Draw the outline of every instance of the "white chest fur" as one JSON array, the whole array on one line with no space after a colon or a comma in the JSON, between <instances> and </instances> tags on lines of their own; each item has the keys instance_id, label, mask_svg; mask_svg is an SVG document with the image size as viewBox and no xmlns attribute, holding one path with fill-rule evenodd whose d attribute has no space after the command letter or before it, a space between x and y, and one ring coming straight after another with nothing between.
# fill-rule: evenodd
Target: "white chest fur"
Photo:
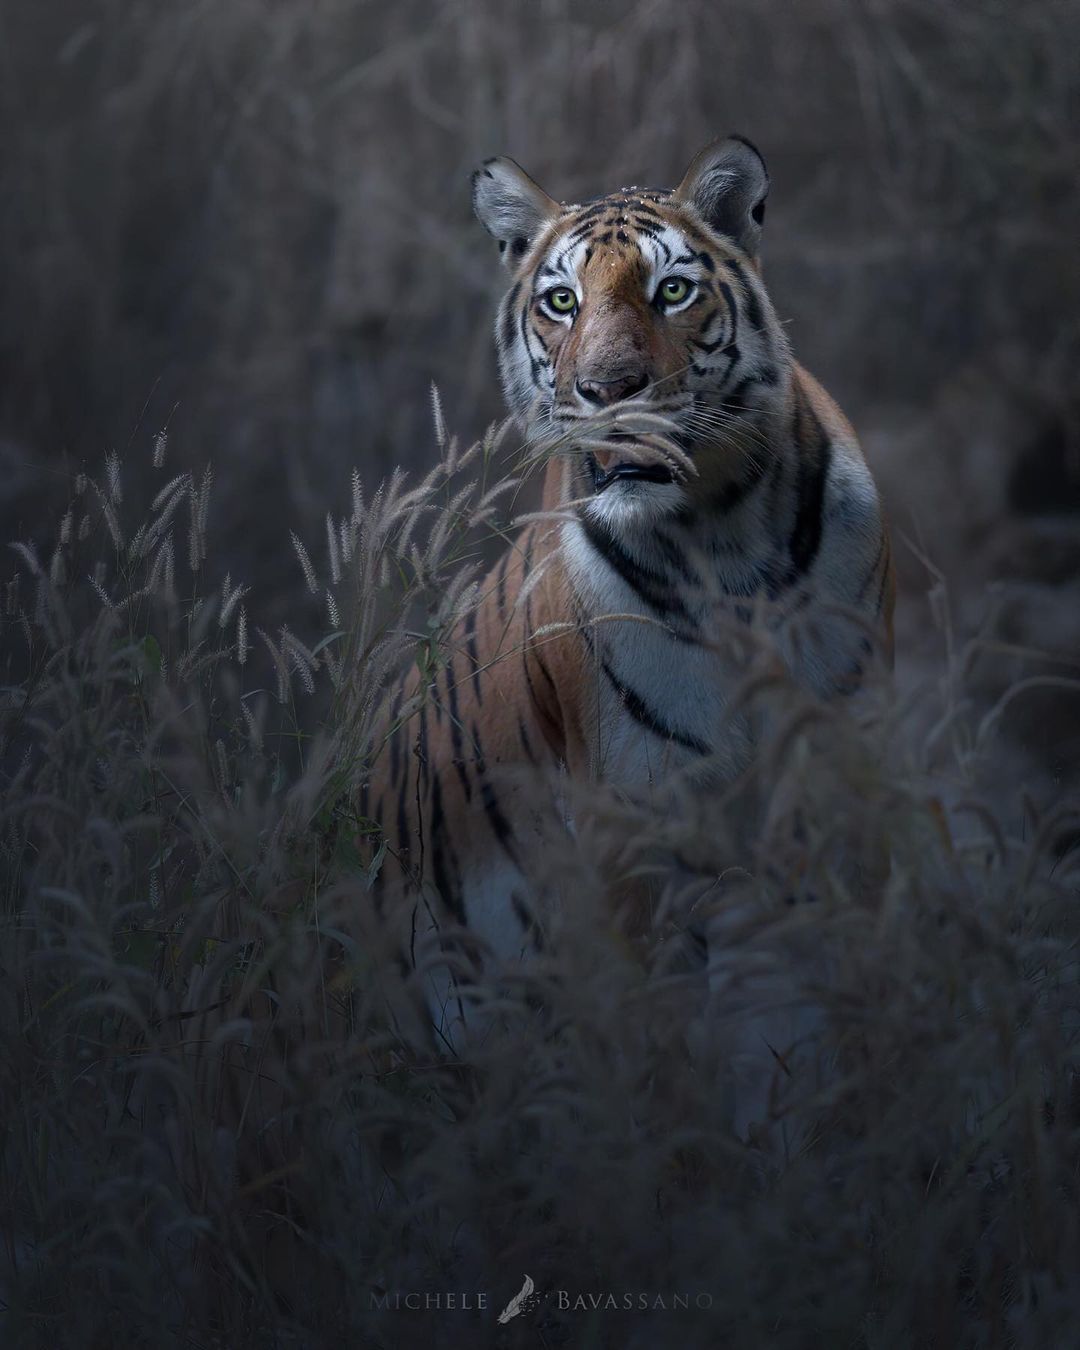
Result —
<instances>
[{"instance_id":1,"label":"white chest fur","mask_svg":"<svg viewBox=\"0 0 1080 1350\"><path fill-rule=\"evenodd\" d=\"M659 782L676 769L708 755L714 772L727 777L745 762L750 736L744 719L730 716L730 698L741 674L738 650L718 643L687 640L686 625L668 621L591 545L578 521L563 526L562 549L586 634L591 676L582 700L592 771L612 784L638 790ZM696 618L709 607L704 593L695 602Z\"/></svg>"}]
</instances>

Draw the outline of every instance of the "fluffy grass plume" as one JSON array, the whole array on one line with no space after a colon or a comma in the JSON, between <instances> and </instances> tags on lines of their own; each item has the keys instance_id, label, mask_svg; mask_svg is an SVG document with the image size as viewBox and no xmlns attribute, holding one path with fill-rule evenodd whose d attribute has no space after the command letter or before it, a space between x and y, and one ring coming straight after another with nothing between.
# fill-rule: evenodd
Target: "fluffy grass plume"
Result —
<instances>
[{"instance_id":1,"label":"fluffy grass plume","mask_svg":"<svg viewBox=\"0 0 1080 1350\"><path fill-rule=\"evenodd\" d=\"M474 598L482 549L508 529L520 480L506 476L505 427L465 449L447 434L436 405L442 461L418 483L396 474L374 492L354 474L346 514L327 516L324 534L291 537L306 600L283 628L264 628L238 580L215 581L211 474L169 476L161 437L151 449L161 482L143 513L118 459L77 482L49 552L16 543L3 599L2 943L0 947L0 1320L5 1344L48 1347L504 1346L1041 1347L1066 1344L1080 1319L1078 1199L1076 804L998 812L964 787L995 762L995 719L977 720L962 695L970 653L945 645L937 690L922 690L917 711L881 690L857 716L787 697L753 775L721 796L687 791L685 810L661 819L598 788L582 790L577 841L565 840L546 882L572 899L539 958L472 991L491 1010L491 1034L464 1052L442 1052L389 1026L382 997L400 976L365 920L383 851L377 822L357 817L356 789L377 753L374 713L385 683L407 660L433 671L454 624ZM746 1143L733 1130L730 1083L743 1032L797 1003L815 1009L813 1045L770 1046L783 1067L769 1100L769 1130ZM688 875L725 928L728 979L709 991L682 947ZM645 953L622 940L603 889L645 870L660 894L654 943ZM410 1291L487 1291L487 1311L397 1311L394 1297ZM887 882L853 888L835 859L851 848L892 855ZM666 1297L668 1311L563 1308L560 1292ZM518 1317L496 1321L527 1275L536 1290ZM656 861L678 853L681 885Z\"/></svg>"}]
</instances>

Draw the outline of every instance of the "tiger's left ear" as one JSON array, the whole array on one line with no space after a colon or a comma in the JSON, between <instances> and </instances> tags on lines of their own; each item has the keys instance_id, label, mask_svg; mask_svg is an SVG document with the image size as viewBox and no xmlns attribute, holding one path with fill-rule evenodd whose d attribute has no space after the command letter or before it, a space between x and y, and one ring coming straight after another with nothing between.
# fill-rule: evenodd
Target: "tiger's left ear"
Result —
<instances>
[{"instance_id":1,"label":"tiger's left ear","mask_svg":"<svg viewBox=\"0 0 1080 1350\"><path fill-rule=\"evenodd\" d=\"M769 185L769 178L763 157L749 141L739 136L731 136L711 143L695 157L674 194L695 207L707 224L715 231L730 238L753 259L757 259Z\"/></svg>"},{"instance_id":2,"label":"tiger's left ear","mask_svg":"<svg viewBox=\"0 0 1080 1350\"><path fill-rule=\"evenodd\" d=\"M501 157L485 161L472 175L473 208L478 218L488 232L498 241L501 255L507 266L514 266L545 225L561 212L562 207L510 158Z\"/></svg>"}]
</instances>

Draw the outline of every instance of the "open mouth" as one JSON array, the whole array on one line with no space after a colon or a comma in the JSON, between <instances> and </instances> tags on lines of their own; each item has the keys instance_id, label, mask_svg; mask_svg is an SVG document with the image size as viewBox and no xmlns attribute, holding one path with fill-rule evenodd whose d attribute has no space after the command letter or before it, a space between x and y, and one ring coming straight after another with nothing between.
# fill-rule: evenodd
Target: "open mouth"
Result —
<instances>
[{"instance_id":1,"label":"open mouth","mask_svg":"<svg viewBox=\"0 0 1080 1350\"><path fill-rule=\"evenodd\" d=\"M639 481L666 484L674 482L671 470L663 464L644 464L629 462L611 464L606 470L602 470L592 455L589 458L593 476L595 492L600 493L616 481Z\"/></svg>"}]
</instances>

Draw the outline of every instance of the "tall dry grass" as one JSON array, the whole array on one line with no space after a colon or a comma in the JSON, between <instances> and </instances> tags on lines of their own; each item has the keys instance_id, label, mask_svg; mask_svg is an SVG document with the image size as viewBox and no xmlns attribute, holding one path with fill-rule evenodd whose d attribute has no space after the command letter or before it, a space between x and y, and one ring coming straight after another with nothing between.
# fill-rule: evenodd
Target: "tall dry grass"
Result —
<instances>
[{"instance_id":1,"label":"tall dry grass","mask_svg":"<svg viewBox=\"0 0 1080 1350\"><path fill-rule=\"evenodd\" d=\"M975 716L963 697L964 650L943 667L933 735L913 741L910 708L883 692L858 715L789 701L756 773L726 797L689 792L679 812L651 812L593 790L552 882L567 900L543 953L525 967L492 972L472 993L488 1010L489 1035L451 1053L389 1027L382 998L400 977L365 924L381 847L376 823L356 817L356 789L374 755L372 710L390 673L410 658L431 669L470 588L478 545L508 527L513 441L503 431L464 451L441 433L441 463L412 487L399 476L372 494L354 477L351 504L290 550L309 600L286 629L266 632L238 581L207 582L214 551L209 475L172 474L159 440L156 492L140 497L113 456L98 478L79 478L50 550L17 547L4 607L1 1229L4 1343L31 1346L511 1345L1064 1346L1076 1321L1077 1012L1076 805L1014 819L956 788L997 753L996 718ZM782 1046L769 1130L744 1142L733 1129L732 1065L777 1014L797 1004L815 1010L810 1041ZM603 899L613 879L678 852L682 870L661 889L660 925L648 956L619 939ZM709 981L681 943L689 899L707 906L726 943ZM837 862L836 839L892 853L888 884L854 892ZM486 1292L487 1310L418 1312L380 1304L412 1290ZM581 1310L572 1300L609 1291L666 1298L668 1311ZM529 1273L543 1299L511 1324L494 1318ZM804 889L788 905L793 840ZM752 798L760 834L740 839Z\"/></svg>"}]
</instances>

